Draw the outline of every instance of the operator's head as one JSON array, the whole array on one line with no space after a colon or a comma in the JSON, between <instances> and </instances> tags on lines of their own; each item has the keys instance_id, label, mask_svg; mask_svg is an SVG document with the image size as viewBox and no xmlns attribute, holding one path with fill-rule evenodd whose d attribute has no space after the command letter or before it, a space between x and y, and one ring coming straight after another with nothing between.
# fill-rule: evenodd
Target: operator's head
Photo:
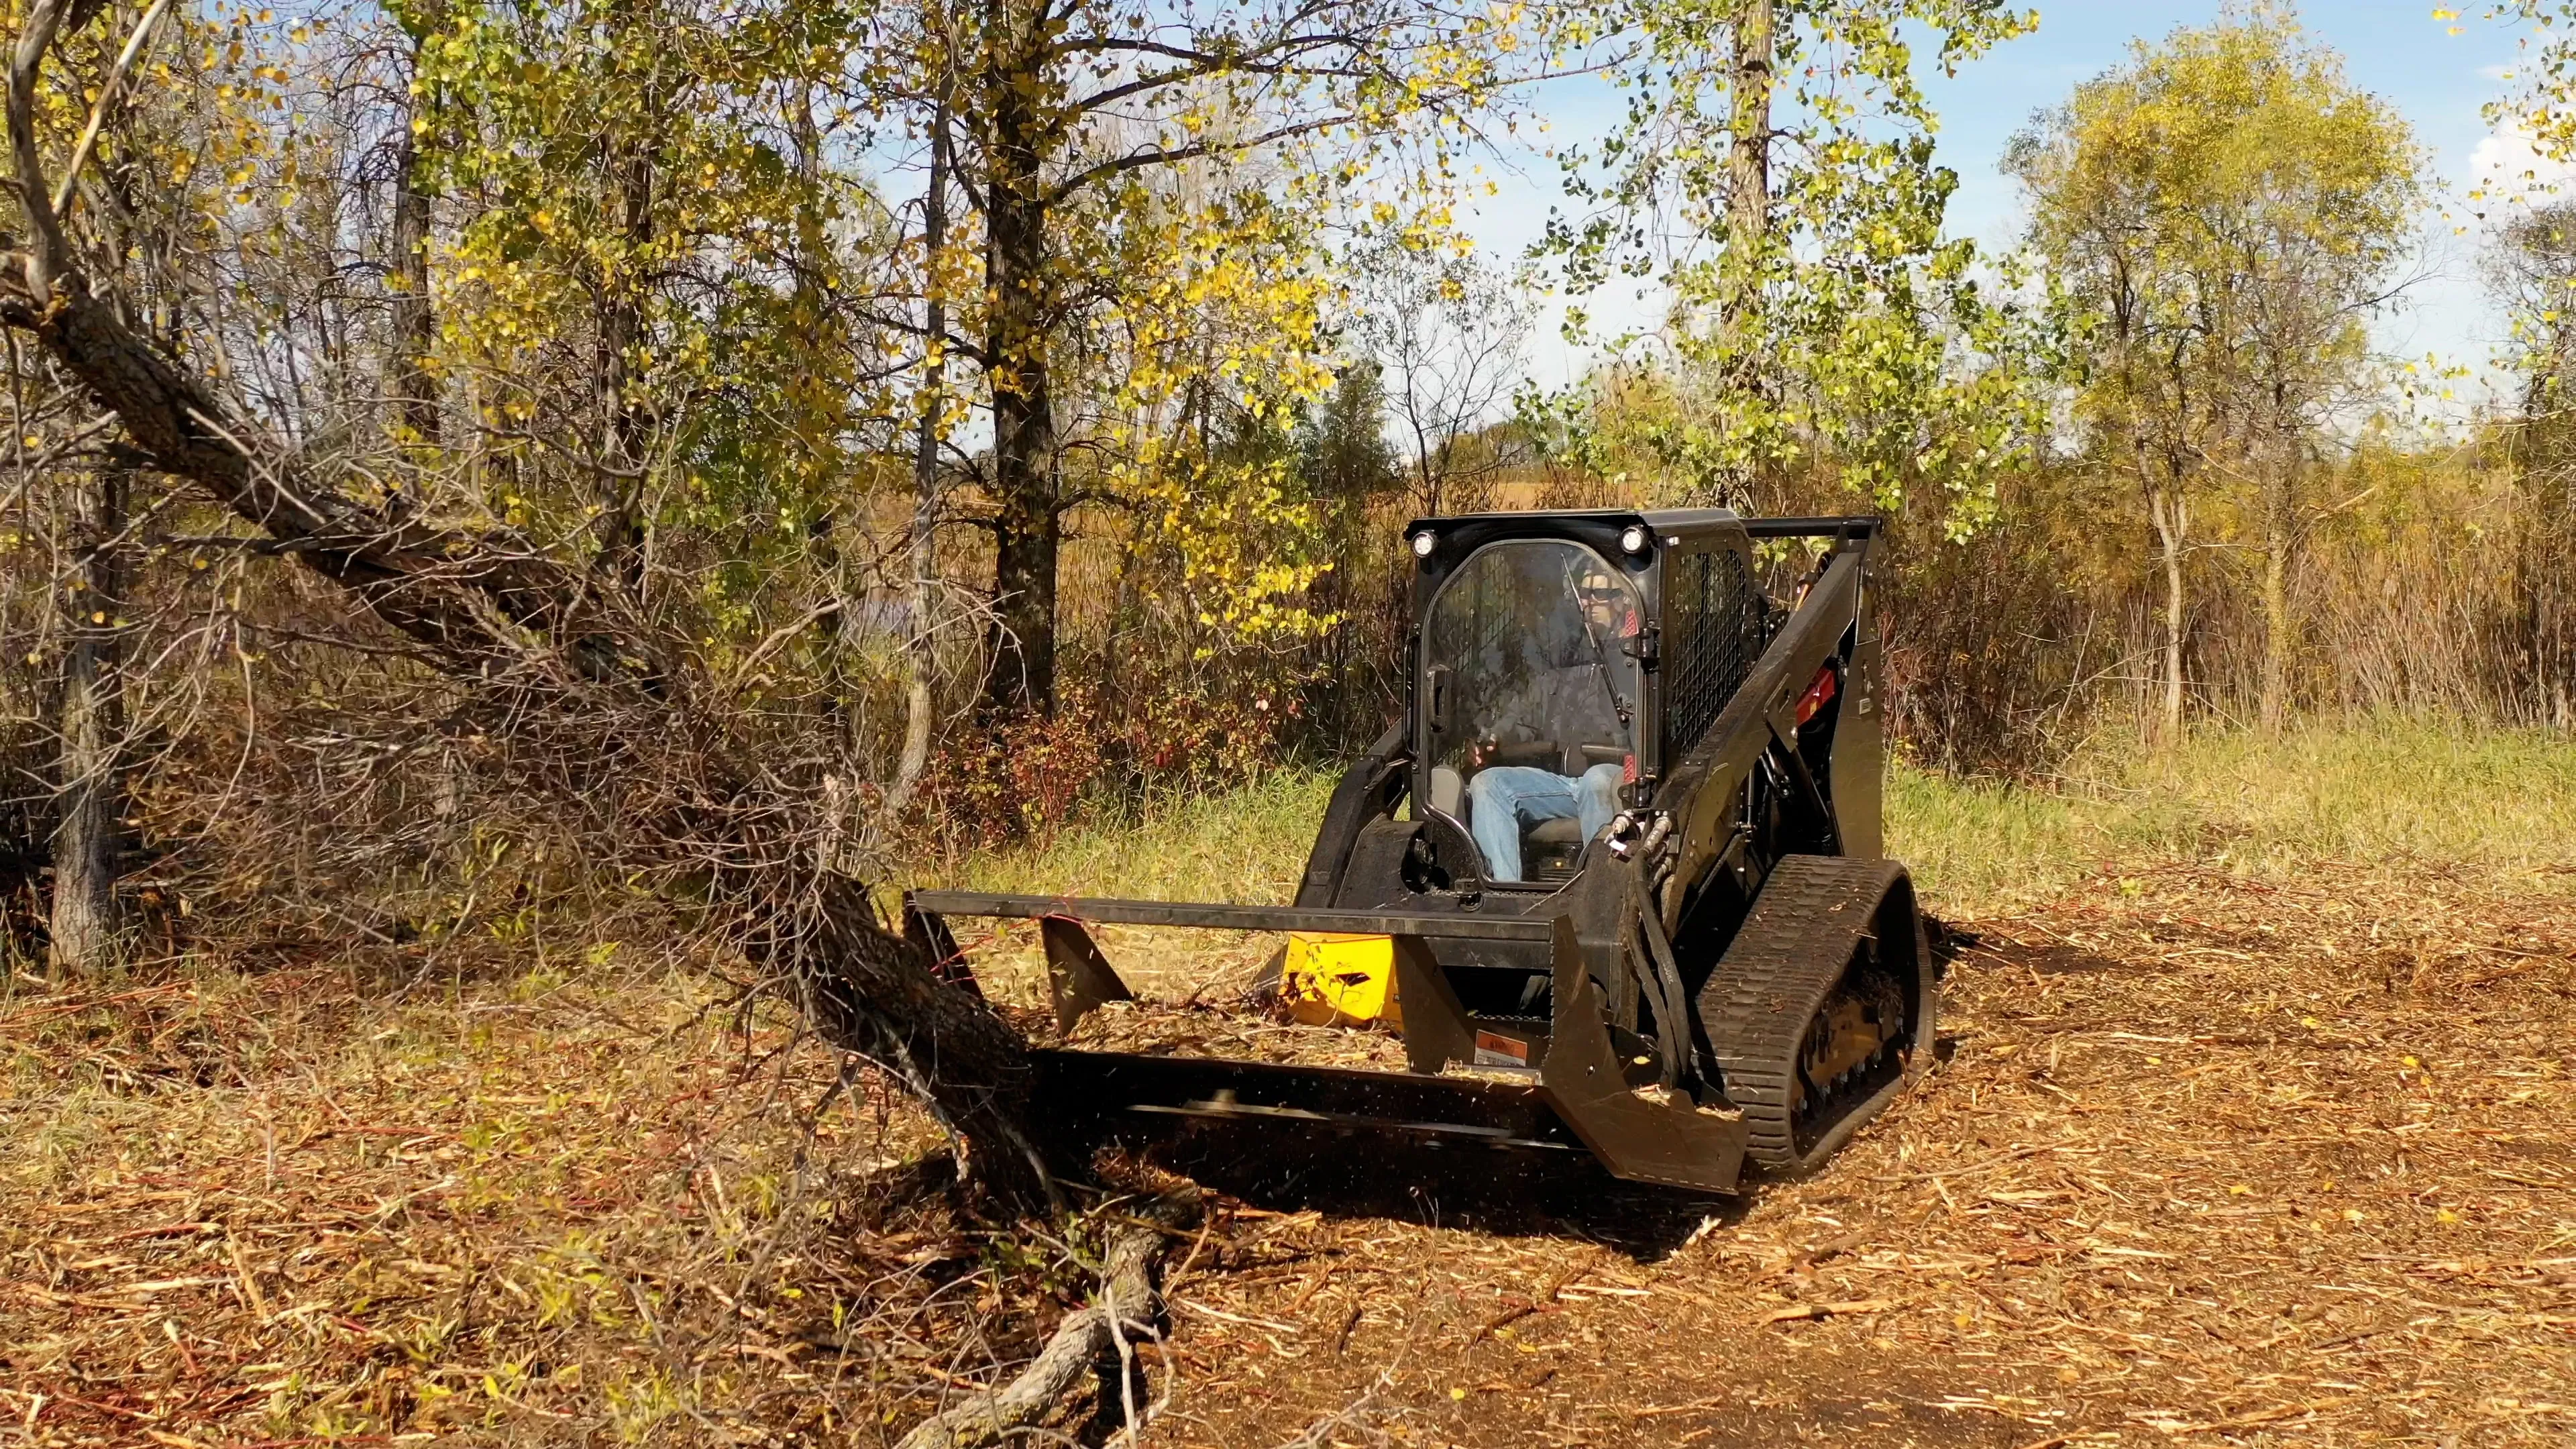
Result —
<instances>
[{"instance_id":1,"label":"operator's head","mask_svg":"<svg viewBox=\"0 0 2576 1449\"><path fill-rule=\"evenodd\" d=\"M1635 632L1637 620L1633 596L1623 583L1597 563L1587 563L1578 574L1576 582L1578 596L1588 625L1597 632L1623 636Z\"/></svg>"}]
</instances>

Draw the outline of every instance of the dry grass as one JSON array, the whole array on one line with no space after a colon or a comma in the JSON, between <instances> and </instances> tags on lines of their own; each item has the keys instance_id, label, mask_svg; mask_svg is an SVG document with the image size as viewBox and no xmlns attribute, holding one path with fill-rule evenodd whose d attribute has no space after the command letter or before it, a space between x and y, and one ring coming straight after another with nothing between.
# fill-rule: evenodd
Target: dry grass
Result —
<instances>
[{"instance_id":1,"label":"dry grass","mask_svg":"<svg viewBox=\"0 0 2576 1449\"><path fill-rule=\"evenodd\" d=\"M1280 770L1225 796L1160 802L1131 816L1092 822L1066 832L1039 849L969 858L937 882L950 888L1281 905L1290 901L1335 779L1326 772ZM1226 1000L1255 978L1276 945L1275 938L1232 932L1102 926L1092 932L1129 984L1150 997ZM1032 1007L1046 1001L1043 959L1035 923L955 922L987 990L1001 1000Z\"/></svg>"},{"instance_id":2,"label":"dry grass","mask_svg":"<svg viewBox=\"0 0 2576 1449\"><path fill-rule=\"evenodd\" d=\"M2395 716L2299 726L2272 740L2250 731L2204 730L2175 748L2156 748L2121 730L2107 730L2074 751L2055 780L2036 785L1957 779L1900 763L1891 770L1886 800L1888 853L1910 863L1919 881L1952 909L1997 910L2052 896L2111 860L2191 859L2262 879L2290 878L2317 859L2381 865L2401 875L2423 862L2518 868L2564 860L2576 835L2576 745L2553 731L2477 727L2446 719ZM1251 902L1287 901L1334 782L1329 772L1278 771L1231 795L1163 803L1132 816L1072 829L1043 847L969 859L939 883L960 888ZM1189 939L1184 961L1219 938ZM1151 933L1130 933L1151 952Z\"/></svg>"},{"instance_id":3,"label":"dry grass","mask_svg":"<svg viewBox=\"0 0 2576 1449\"><path fill-rule=\"evenodd\" d=\"M2204 731L2174 749L2148 747L2124 732L2107 732L2074 753L2057 780L2038 787L1953 779L1901 766L1890 774L1888 852L1908 861L1925 887L1955 909L1997 910L2052 897L2109 861L2189 860L2258 880L2294 880L2315 860L2337 861L2384 870L2396 878L2451 864L2510 870L2564 861L2576 836L2576 744L2548 730L2482 729L2437 719L2393 717L2293 728L2274 740L2246 731Z\"/></svg>"},{"instance_id":4,"label":"dry grass","mask_svg":"<svg viewBox=\"0 0 2576 1449\"><path fill-rule=\"evenodd\" d=\"M766 1021L722 1010L721 982L686 971L512 970L402 994L382 961L192 970L71 996L21 997L0 1013L0 1443L242 1444L436 1440L443 1443L756 1442L917 1417L1035 1339L1079 1273L1043 1242L965 1229L946 1210L935 1134L920 1114L864 1081L836 1097L837 1062Z\"/></svg>"},{"instance_id":5,"label":"dry grass","mask_svg":"<svg viewBox=\"0 0 2576 1449\"><path fill-rule=\"evenodd\" d=\"M2228 785L2277 778L2247 745L2242 768L2199 770L2138 807L2221 829L2123 823L2110 795L2001 797L1900 778L1897 839L1931 855L1934 905L1982 934L1951 975L1941 1069L1819 1177L1716 1203L1467 1160L1462 1172L1355 1151L1335 1173L1260 1154L1208 1172L1226 1195L1170 1272L1171 1346L1152 1371L1172 1401L1149 1440L1175 1444L2182 1445L2565 1444L2576 1428L2576 874L2547 836L2564 760L2528 741L2469 743L2417 771L2457 797L2415 806L2363 788L2390 746L2314 744L2321 767L2275 796ZM738 1018L717 975L607 950L534 966L451 957L431 980L403 953L199 963L77 993L0 1001L0 1444L881 1443L1028 1353L1084 1283L1082 1236L962 1224L944 1202L935 1131L867 1081L830 1101L838 1064L762 1017ZM1097 837L1089 856L983 863L971 883L1278 899L1321 790L1291 777L1245 803ZM1134 961L1108 931L1105 946L1149 994L1173 1003L1254 959ZM2006 808L2033 825L2018 873L1973 855ZM1159 1014L1218 1044L1264 1024L1197 1010Z\"/></svg>"}]
</instances>

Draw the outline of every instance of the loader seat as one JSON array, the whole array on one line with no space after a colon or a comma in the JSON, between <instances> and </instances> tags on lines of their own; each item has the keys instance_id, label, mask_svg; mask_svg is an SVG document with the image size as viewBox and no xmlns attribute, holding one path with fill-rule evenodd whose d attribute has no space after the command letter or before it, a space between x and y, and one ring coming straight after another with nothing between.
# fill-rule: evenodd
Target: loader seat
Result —
<instances>
[{"instance_id":1,"label":"loader seat","mask_svg":"<svg viewBox=\"0 0 2576 1449\"><path fill-rule=\"evenodd\" d=\"M1464 780L1460 770L1441 765L1431 771L1431 807L1463 822L1465 807Z\"/></svg>"},{"instance_id":2,"label":"loader seat","mask_svg":"<svg viewBox=\"0 0 2576 1449\"><path fill-rule=\"evenodd\" d=\"M1583 843L1579 821L1573 817L1562 817L1537 822L1524 827L1522 835L1525 844L1578 850Z\"/></svg>"},{"instance_id":3,"label":"loader seat","mask_svg":"<svg viewBox=\"0 0 2576 1449\"><path fill-rule=\"evenodd\" d=\"M1585 843L1578 819L1567 817L1526 824L1522 831L1524 874L1527 880L1542 882L1570 879Z\"/></svg>"}]
</instances>

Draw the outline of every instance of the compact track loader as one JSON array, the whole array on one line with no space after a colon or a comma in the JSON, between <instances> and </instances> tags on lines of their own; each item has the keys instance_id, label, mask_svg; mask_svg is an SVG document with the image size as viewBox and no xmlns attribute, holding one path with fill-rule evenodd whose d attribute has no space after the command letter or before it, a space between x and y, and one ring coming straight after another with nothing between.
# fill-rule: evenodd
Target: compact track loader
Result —
<instances>
[{"instance_id":1,"label":"compact track loader","mask_svg":"<svg viewBox=\"0 0 2576 1449\"><path fill-rule=\"evenodd\" d=\"M1110 1052L1040 1051L1038 1100L1064 1130L1112 1135L1187 1118L1326 1137L1378 1131L1467 1152L1588 1152L1617 1177L1705 1191L1735 1191L1746 1160L1792 1174L1817 1166L1929 1064L1938 988L1908 873L1880 855L1882 666L1869 568L1874 518L1746 519L1724 509L1483 514L1416 521L1406 530L1417 562L1405 714L1340 780L1291 907L917 891L906 898L905 930L954 961L950 916L1037 919L1059 1026L1129 992L1084 928L1088 922L1304 932L1303 941L1374 942L1391 968L1408 1073ZM1776 601L1760 586L1759 541L1806 539L1816 562Z\"/></svg>"}]
</instances>

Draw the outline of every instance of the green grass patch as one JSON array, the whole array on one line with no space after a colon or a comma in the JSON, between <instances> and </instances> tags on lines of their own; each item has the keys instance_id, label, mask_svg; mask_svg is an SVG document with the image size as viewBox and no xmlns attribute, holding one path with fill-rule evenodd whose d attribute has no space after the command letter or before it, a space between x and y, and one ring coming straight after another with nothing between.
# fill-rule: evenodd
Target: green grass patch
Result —
<instances>
[{"instance_id":1,"label":"green grass patch","mask_svg":"<svg viewBox=\"0 0 2576 1449\"><path fill-rule=\"evenodd\" d=\"M2206 732L2168 750L2100 741L2079 752L2048 786L2019 786L1951 778L1900 765L1891 772L1887 800L1888 851L1911 864L1930 895L1970 908L1999 908L2056 891L2099 864L2145 859L2188 859L2219 863L2252 875L2286 875L2311 862L2333 861L2405 871L2447 861L2490 869L2534 869L2576 861L2576 742L2549 731L2484 729L2436 720L2386 719L2295 727L2272 739L2246 731Z\"/></svg>"},{"instance_id":2,"label":"green grass patch","mask_svg":"<svg viewBox=\"0 0 2576 1449\"><path fill-rule=\"evenodd\" d=\"M1888 853L1908 862L1934 902L1956 910L1993 911L2052 894L2108 863L2179 859L2217 862L2252 875L2287 875L2313 860L2358 863L2403 872L2430 862L2525 870L2576 861L2576 742L2548 731L2479 729L2440 721L2397 719L2300 726L2270 740L2247 731L2202 733L2169 750L2116 741L2089 744L2047 785L2020 785L1950 777L1899 764L1891 768L1886 797ZM1284 904L1289 899L1335 780L1331 771L1280 770L1232 792L1158 801L1128 814L1072 828L1042 847L978 856L961 863L946 882L962 888Z\"/></svg>"},{"instance_id":3,"label":"green grass patch","mask_svg":"<svg viewBox=\"0 0 2576 1449\"><path fill-rule=\"evenodd\" d=\"M1155 800L1133 811L1070 827L1042 846L969 857L945 884L960 889L1282 905L1290 901L1337 777L1336 771L1283 769L1268 772L1236 791Z\"/></svg>"}]
</instances>

